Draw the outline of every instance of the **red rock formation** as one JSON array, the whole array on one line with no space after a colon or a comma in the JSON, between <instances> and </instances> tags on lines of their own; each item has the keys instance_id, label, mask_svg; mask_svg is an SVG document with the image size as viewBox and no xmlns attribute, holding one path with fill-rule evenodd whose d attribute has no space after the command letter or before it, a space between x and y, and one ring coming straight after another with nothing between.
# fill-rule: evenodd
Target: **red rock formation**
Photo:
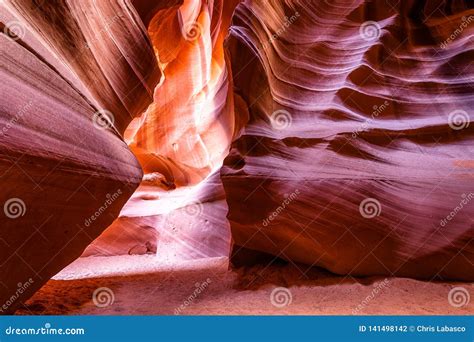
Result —
<instances>
[{"instance_id":1,"label":"red rock formation","mask_svg":"<svg viewBox=\"0 0 474 342\"><path fill-rule=\"evenodd\" d=\"M223 40L227 33L232 6L224 7L222 0L213 2L199 1L186 1L180 6L174 6L158 11L151 20L148 29L158 59L164 75L163 82L157 85L154 91L154 102L128 131L127 138L132 149L139 158L146 173L160 172L170 182L177 186L184 186L197 183L220 167L224 158L227 154L235 130L234 117L233 94L223 47Z\"/></svg>"},{"instance_id":2,"label":"red rock formation","mask_svg":"<svg viewBox=\"0 0 474 342\"><path fill-rule=\"evenodd\" d=\"M149 8L150 4L138 3L143 18L149 23L148 29L164 78L154 89L154 100L141 117L135 119L125 133L125 137L146 173L143 183L121 213L121 218L98 239L85 255L125 254L139 239L141 244L148 242L148 236L127 241L118 237L128 230L123 224L123 218L133 227L155 227L160 237L157 247L158 258L170 260L182 260L216 256L228 256L230 249L230 231L226 218L227 208L221 183L216 171L220 169L234 135L239 129L235 124L233 89L223 44L230 22L230 17L236 2L210 1L185 1L181 3L169 2L169 6L162 5L158 8ZM147 15L148 11L155 13L152 17Z\"/></svg>"},{"instance_id":3,"label":"red rock formation","mask_svg":"<svg viewBox=\"0 0 474 342\"><path fill-rule=\"evenodd\" d=\"M474 103L472 81L474 70L467 64L473 50L472 38L474 25L467 25L474 13L464 2L426 1L379 2L359 1L274 1L270 2L244 1L235 11L229 44L236 92L241 95L249 107L250 121L234 145L222 171L233 238L238 246L266 252L291 261L320 266L339 274L364 275L382 274L426 278L474 279L474 227L473 220L474 174L472 170L474 128L472 124ZM446 217L453 211L457 213L447 222ZM464 32L452 37L460 26Z\"/></svg>"},{"instance_id":4,"label":"red rock formation","mask_svg":"<svg viewBox=\"0 0 474 342\"><path fill-rule=\"evenodd\" d=\"M157 250L158 232L154 227L125 217L120 217L97 238L88 246L82 255L84 257L101 255L105 256L122 255L132 255L155 254Z\"/></svg>"},{"instance_id":5,"label":"red rock formation","mask_svg":"<svg viewBox=\"0 0 474 342\"><path fill-rule=\"evenodd\" d=\"M0 174L3 190L0 201L5 208L0 230L0 304L10 302L4 311L11 311L55 273L80 255L92 240L103 233L86 251L85 255L143 254L156 251L159 258L179 260L228 255L232 237L237 255L241 247L342 274L361 275L387 275L474 280L474 227L472 216L474 203L473 144L472 45L474 11L466 1L367 1L363 0L309 1L288 0L130 1L59 1L11 0L2 2L0 14L1 34Z\"/></svg>"},{"instance_id":6,"label":"red rock formation","mask_svg":"<svg viewBox=\"0 0 474 342\"><path fill-rule=\"evenodd\" d=\"M96 237L118 216L120 210L141 180L142 172L138 163L119 135L129 122L147 106L151 99L150 91L160 75L153 52L134 9L126 4L81 2L44 2L38 7L34 1L11 1L2 3L0 14L2 33L0 37L1 60L0 147L0 173L2 188L0 199L2 214L0 218L0 307L1 313L10 312L51 277L79 256L87 245Z\"/></svg>"}]
</instances>

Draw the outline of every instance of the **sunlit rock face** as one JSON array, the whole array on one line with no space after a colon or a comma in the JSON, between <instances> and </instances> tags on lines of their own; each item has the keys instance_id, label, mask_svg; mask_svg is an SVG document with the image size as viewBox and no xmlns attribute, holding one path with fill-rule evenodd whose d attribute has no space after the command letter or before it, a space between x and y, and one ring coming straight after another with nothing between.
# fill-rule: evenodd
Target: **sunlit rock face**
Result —
<instances>
[{"instance_id":1,"label":"sunlit rock face","mask_svg":"<svg viewBox=\"0 0 474 342\"><path fill-rule=\"evenodd\" d=\"M1 62L0 143L1 211L0 222L0 313L11 312L51 277L79 256L89 243L111 224L142 179L141 166L120 136L131 120L145 109L152 100L152 87L160 78L159 67L137 14L127 3L82 1L51 2L47 1L4 1L1 5L0 18L2 30L0 36Z\"/></svg>"},{"instance_id":2,"label":"sunlit rock face","mask_svg":"<svg viewBox=\"0 0 474 342\"><path fill-rule=\"evenodd\" d=\"M109 227L96 239L86 248L82 255L84 257L101 255L102 256L127 255L133 255L156 254L157 243L159 236L157 230L151 225L146 224L146 222L137 222L131 218L121 217L113 222L113 224Z\"/></svg>"},{"instance_id":3,"label":"sunlit rock face","mask_svg":"<svg viewBox=\"0 0 474 342\"><path fill-rule=\"evenodd\" d=\"M154 227L159 235L156 250L157 257L164 262L177 262L185 260L225 256L229 255L231 242L230 229L226 216L228 210L222 185L218 173L214 173L199 184L192 187L181 187L173 191L160 190L147 176L135 193L123 209L120 216L137 225Z\"/></svg>"},{"instance_id":4,"label":"sunlit rock face","mask_svg":"<svg viewBox=\"0 0 474 342\"><path fill-rule=\"evenodd\" d=\"M143 18L148 23L148 32L164 78L155 86L153 101L144 113L133 121L125 132L125 138L138 159L145 173L144 179L139 189L122 211L120 218L95 243L95 248L89 250L85 255L125 254L138 241L115 238L133 230L123 224L123 218L134 228L137 236L141 235L139 227L153 227L158 231L157 256L163 260L172 261L229 255L231 239L227 218L227 205L218 172L227 153L234 135L239 129L240 121L236 122L234 101L229 62L223 45L236 1L186 1L178 3L165 1L157 8L149 4L137 3ZM142 245L148 242L148 236L137 237Z\"/></svg>"},{"instance_id":5,"label":"sunlit rock face","mask_svg":"<svg viewBox=\"0 0 474 342\"><path fill-rule=\"evenodd\" d=\"M474 279L474 210L473 135L474 103L472 83L474 70L469 63L473 55L474 10L464 1L243 1L234 14L229 43L235 92L244 99L249 108L250 120L232 149L221 172L229 209L229 218L237 254L240 246L304 264L320 266L339 274L364 275L382 274L426 278Z\"/></svg>"},{"instance_id":6,"label":"sunlit rock face","mask_svg":"<svg viewBox=\"0 0 474 342\"><path fill-rule=\"evenodd\" d=\"M228 30L230 15L234 6L224 5L224 1L194 1L185 1L181 6L172 6L158 11L149 23L148 31L164 76L162 82L155 87L153 102L139 119L130 126L126 136L131 148L138 157L146 173L158 172L164 175L171 186L183 186L195 184L220 167L224 158L227 154L235 129L232 82L230 82L229 67L224 53L223 42Z\"/></svg>"},{"instance_id":7,"label":"sunlit rock face","mask_svg":"<svg viewBox=\"0 0 474 342\"><path fill-rule=\"evenodd\" d=\"M156 254L158 259L169 262L229 255L233 239L235 254L247 250L247 260L271 256L345 275L395 275L430 279L434 278L474 280L474 233L473 114L472 69L474 12L468 1L322 1L270 0L73 1L3 0L0 13L1 66L0 141L1 218L0 235L0 306L2 313L11 311L53 275L79 256Z\"/></svg>"}]
</instances>

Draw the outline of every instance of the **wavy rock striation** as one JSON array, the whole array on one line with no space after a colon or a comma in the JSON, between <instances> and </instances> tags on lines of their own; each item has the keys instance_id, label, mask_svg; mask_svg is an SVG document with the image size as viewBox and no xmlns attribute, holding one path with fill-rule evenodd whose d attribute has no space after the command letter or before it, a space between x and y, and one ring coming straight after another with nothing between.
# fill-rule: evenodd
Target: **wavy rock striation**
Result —
<instances>
[{"instance_id":1,"label":"wavy rock striation","mask_svg":"<svg viewBox=\"0 0 474 342\"><path fill-rule=\"evenodd\" d=\"M235 116L233 91L228 60L223 44L230 24L230 17L237 1L209 1L163 2L157 7L141 2L136 3L148 25L148 31L164 77L154 90L153 101L140 117L136 118L125 132L125 137L144 170L145 176L141 186L123 210L119 218L94 244L94 248L87 251L85 255L125 254L137 243L142 246L150 243L149 234L142 235L142 229L155 228L160 237L157 244L157 255L160 259L170 261L229 255L231 239L228 223L226 218L227 206L218 172L227 153L234 135L239 129ZM136 227L136 239L120 239L121 235L134 229L129 228ZM123 223L123 218L129 225L128 229Z\"/></svg>"},{"instance_id":2,"label":"wavy rock striation","mask_svg":"<svg viewBox=\"0 0 474 342\"><path fill-rule=\"evenodd\" d=\"M472 4L461 0L378 1L350 0L321 1L263 0L75 1L7 0L0 5L1 96L0 111L0 178L2 183L0 229L0 311L11 312L46 281L80 255L155 254L162 260L176 261L229 255L233 239L235 261L272 256L310 267L319 266L343 275L391 275L430 279L474 280L474 199L473 146L474 135L473 54L474 12ZM238 258L245 250L259 253Z\"/></svg>"},{"instance_id":3,"label":"wavy rock striation","mask_svg":"<svg viewBox=\"0 0 474 342\"><path fill-rule=\"evenodd\" d=\"M473 146L474 140L474 105L473 86L474 70L468 61L473 55L474 12L466 2L424 1L274 1L243 1L234 14L229 44L236 93L244 99L249 108L250 119L225 162L222 173L236 253L243 247L269 253L281 258L311 266L321 266L335 273L361 276L379 274L425 278L474 279L474 200Z\"/></svg>"},{"instance_id":4,"label":"wavy rock striation","mask_svg":"<svg viewBox=\"0 0 474 342\"><path fill-rule=\"evenodd\" d=\"M49 2L27 1L8 1L1 4L0 18L2 29L0 36L1 61L0 146L0 177L2 184L0 226L0 307L1 313L10 312L55 274L79 256L89 243L111 224L141 180L142 172L139 164L120 136L129 122L145 108L151 100L150 89L161 75L150 44L134 10L127 2L115 3L84 1Z\"/></svg>"}]
</instances>

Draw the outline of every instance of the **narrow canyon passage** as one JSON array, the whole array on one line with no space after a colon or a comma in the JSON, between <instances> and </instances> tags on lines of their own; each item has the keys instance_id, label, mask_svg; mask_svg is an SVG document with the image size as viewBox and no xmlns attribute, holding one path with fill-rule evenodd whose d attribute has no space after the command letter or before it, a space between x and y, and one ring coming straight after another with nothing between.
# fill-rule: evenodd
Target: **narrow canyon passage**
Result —
<instances>
[{"instance_id":1,"label":"narrow canyon passage","mask_svg":"<svg viewBox=\"0 0 474 342\"><path fill-rule=\"evenodd\" d=\"M474 8L468 1L270 0L63 1L7 0L0 4L1 40L0 175L3 211L0 223L0 307L2 313L43 314L468 314L474 311L470 298L474 279L474 82L473 56Z\"/></svg>"}]
</instances>

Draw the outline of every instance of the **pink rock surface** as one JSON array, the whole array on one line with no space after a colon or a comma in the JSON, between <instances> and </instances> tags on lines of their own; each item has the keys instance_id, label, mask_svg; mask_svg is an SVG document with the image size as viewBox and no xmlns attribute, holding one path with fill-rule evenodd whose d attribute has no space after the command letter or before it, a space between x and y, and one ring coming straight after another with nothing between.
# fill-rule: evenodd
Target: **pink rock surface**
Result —
<instances>
[{"instance_id":1,"label":"pink rock surface","mask_svg":"<svg viewBox=\"0 0 474 342\"><path fill-rule=\"evenodd\" d=\"M274 1L269 3L245 1L238 6L233 18L229 46L236 90L249 106L250 119L226 160L222 173L233 237L237 245L269 253L284 259L323 267L338 274L365 275L379 274L427 278L474 279L474 175L472 167L474 127L468 123L474 120L472 86L473 71L468 61L474 47L472 43L473 26L464 27L462 34L443 48L443 42L474 13L460 2L449 4L443 1L397 2L342 1L320 2ZM455 216L446 219L455 210Z\"/></svg>"},{"instance_id":2,"label":"pink rock surface","mask_svg":"<svg viewBox=\"0 0 474 342\"><path fill-rule=\"evenodd\" d=\"M142 254L146 253L130 253L131 249L139 250L141 246L153 246L147 249L148 253L153 252L162 261L179 263L188 260L216 257L228 256L230 252L231 239L230 228L226 218L227 208L224 191L218 174L213 174L198 185L193 187L183 187L170 191L166 191L157 187L147 174L142 183L121 211L120 216L111 226L88 247L83 256Z\"/></svg>"},{"instance_id":3,"label":"pink rock surface","mask_svg":"<svg viewBox=\"0 0 474 342\"><path fill-rule=\"evenodd\" d=\"M337 274L362 276L390 275L429 279L474 280L474 180L472 63L474 19L473 6L464 1L376 1L357 0L313 1L281 0L263 1L95 1L91 0L54 2L7 0L0 5L1 37L0 178L3 189L0 199L5 215L0 217L0 306L4 312L9 312L87 248L85 255L155 254L163 260L183 260L228 256L234 241L234 252L253 250L308 266L321 266Z\"/></svg>"},{"instance_id":4,"label":"pink rock surface","mask_svg":"<svg viewBox=\"0 0 474 342\"><path fill-rule=\"evenodd\" d=\"M231 239L229 226L226 218L227 206L218 171L229 149L232 139L239 128L236 124L230 69L223 45L236 1L225 2L221 1L211 2L202 1L164 2L157 7L149 3L137 2L139 11L148 25L148 29L163 75L163 80L155 86L153 101L141 116L133 120L125 133L125 138L141 164L145 174L144 181L121 213L121 219L104 233L94 244L102 250L90 249L85 255L121 254L130 247L126 239L113 239L128 229L120 221L123 217L134 226L154 227L160 236L157 246L157 257L168 260L182 260L229 255Z\"/></svg>"},{"instance_id":5,"label":"pink rock surface","mask_svg":"<svg viewBox=\"0 0 474 342\"><path fill-rule=\"evenodd\" d=\"M83 257L92 256L135 255L156 254L157 248L158 234L155 227L147 225L143 222L136 222L132 219L122 217L115 220L111 226L106 229L103 233L88 246L82 255Z\"/></svg>"},{"instance_id":6,"label":"pink rock surface","mask_svg":"<svg viewBox=\"0 0 474 342\"><path fill-rule=\"evenodd\" d=\"M128 1L120 2L70 1L55 3L43 1L38 5L36 1L28 0L24 1L8 0L2 5L1 20L8 27L13 27L13 33L20 33L16 43L21 43L69 82L96 108L109 112L116 128L122 134L132 119L143 111L152 99L153 86L159 81L161 74L150 42L147 37L146 30L137 13Z\"/></svg>"},{"instance_id":7,"label":"pink rock surface","mask_svg":"<svg viewBox=\"0 0 474 342\"><path fill-rule=\"evenodd\" d=\"M46 1L38 8L33 1L8 1L1 4L0 19L2 23L0 38L1 59L0 146L0 178L2 183L0 226L0 313L11 312L51 277L79 256L91 241L112 223L141 180L142 172L139 164L118 133L150 102L148 80L159 77L159 69L151 49L132 7L102 2L93 6L91 2L66 2L54 5ZM125 17L127 25L114 25ZM101 114L113 113L105 122ZM97 21L109 16L113 22Z\"/></svg>"}]
</instances>

